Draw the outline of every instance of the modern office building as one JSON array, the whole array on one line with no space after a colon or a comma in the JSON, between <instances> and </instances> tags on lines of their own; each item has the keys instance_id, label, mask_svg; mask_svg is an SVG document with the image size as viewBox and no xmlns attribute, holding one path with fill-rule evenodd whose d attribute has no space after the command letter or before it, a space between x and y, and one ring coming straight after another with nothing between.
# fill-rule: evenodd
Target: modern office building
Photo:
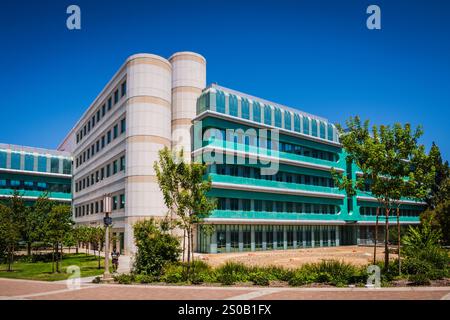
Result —
<instances>
[{"instance_id":1,"label":"modern office building","mask_svg":"<svg viewBox=\"0 0 450 320\"><path fill-rule=\"evenodd\" d=\"M165 146L175 149L184 148L186 159L206 162L214 185L210 195L218 199L218 208L204 222L215 225L214 234L206 234L201 227L197 230L196 248L198 252L219 252L326 246L365 243L372 238L376 200L363 192L351 198L333 186L331 168L354 177L359 173L357 167L345 164L345 154L341 147L335 126L323 118L259 98L215 85L206 86L206 61L201 55L190 52L178 52L167 59L153 54L139 54L129 57L88 108L57 149L73 156L73 205L74 219L78 224L101 224L103 217L103 198L106 193L112 196L113 232L118 236L120 249L126 254L134 254L132 227L136 221L150 217L161 218L167 213L153 168L159 150ZM405 200L402 206L401 223L417 223L421 204Z\"/></svg>"},{"instance_id":2,"label":"modern office building","mask_svg":"<svg viewBox=\"0 0 450 320\"><path fill-rule=\"evenodd\" d=\"M71 204L71 191L72 163L71 154L67 152L5 144L0 144L0 201L5 200L12 196L17 191L25 200L29 204L33 203L39 196L47 195L49 199L63 203Z\"/></svg>"}]
</instances>

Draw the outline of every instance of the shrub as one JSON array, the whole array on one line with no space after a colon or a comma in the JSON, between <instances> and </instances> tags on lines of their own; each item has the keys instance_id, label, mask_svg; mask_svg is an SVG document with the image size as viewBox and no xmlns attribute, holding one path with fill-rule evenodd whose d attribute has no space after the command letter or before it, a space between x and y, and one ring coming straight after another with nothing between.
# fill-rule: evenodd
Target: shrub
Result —
<instances>
[{"instance_id":1,"label":"shrub","mask_svg":"<svg viewBox=\"0 0 450 320\"><path fill-rule=\"evenodd\" d=\"M300 269L296 270L291 278L288 283L292 286L300 286L308 284L315 282L317 278L317 274L316 274L311 270L307 268L298 268Z\"/></svg>"},{"instance_id":2,"label":"shrub","mask_svg":"<svg viewBox=\"0 0 450 320\"><path fill-rule=\"evenodd\" d=\"M282 267L274 266L270 266L268 267L254 268L253 272L257 272L259 271L263 272L269 276L270 280L289 281L292 277L294 273L293 270L287 269Z\"/></svg>"},{"instance_id":3,"label":"shrub","mask_svg":"<svg viewBox=\"0 0 450 320\"><path fill-rule=\"evenodd\" d=\"M159 277L162 273L164 267L168 264L177 262L181 251L180 248L179 240L175 237L162 230L160 226L152 219L138 222L134 225L134 235L137 248L137 253L135 258L134 271L139 274L145 274Z\"/></svg>"},{"instance_id":4,"label":"shrub","mask_svg":"<svg viewBox=\"0 0 450 320\"><path fill-rule=\"evenodd\" d=\"M130 284L134 282L135 280L135 276L132 274L121 274L113 276L114 281L118 282L120 284Z\"/></svg>"},{"instance_id":5,"label":"shrub","mask_svg":"<svg viewBox=\"0 0 450 320\"><path fill-rule=\"evenodd\" d=\"M414 274L416 275L411 275L409 276L409 280L411 281L413 285L428 285L430 284L430 280L427 275L423 274Z\"/></svg>"},{"instance_id":6,"label":"shrub","mask_svg":"<svg viewBox=\"0 0 450 320\"><path fill-rule=\"evenodd\" d=\"M151 283L155 281L155 278L153 276L144 274L139 274L135 276L135 282L137 282L143 284Z\"/></svg>"},{"instance_id":7,"label":"shrub","mask_svg":"<svg viewBox=\"0 0 450 320\"><path fill-rule=\"evenodd\" d=\"M230 262L226 262L225 264L216 269L217 277L218 281L225 285L231 285L237 282L244 282L249 280L248 278L250 271L248 267L241 263Z\"/></svg>"},{"instance_id":8,"label":"shrub","mask_svg":"<svg viewBox=\"0 0 450 320\"><path fill-rule=\"evenodd\" d=\"M250 281L252 281L254 285L263 286L268 286L270 283L271 278L269 274L263 271L257 271L259 272L254 272L250 273L249 277Z\"/></svg>"},{"instance_id":9,"label":"shrub","mask_svg":"<svg viewBox=\"0 0 450 320\"><path fill-rule=\"evenodd\" d=\"M163 274L160 279L162 281L168 283L178 283L186 281L185 273L183 269L183 265L181 264L173 264L166 266L166 267Z\"/></svg>"},{"instance_id":10,"label":"shrub","mask_svg":"<svg viewBox=\"0 0 450 320\"><path fill-rule=\"evenodd\" d=\"M309 266L305 266L311 268L317 275L317 281L331 283L335 285L342 285L349 284L352 279L358 274L358 270L354 265L339 261L333 260L324 260L319 263L313 264Z\"/></svg>"}]
</instances>

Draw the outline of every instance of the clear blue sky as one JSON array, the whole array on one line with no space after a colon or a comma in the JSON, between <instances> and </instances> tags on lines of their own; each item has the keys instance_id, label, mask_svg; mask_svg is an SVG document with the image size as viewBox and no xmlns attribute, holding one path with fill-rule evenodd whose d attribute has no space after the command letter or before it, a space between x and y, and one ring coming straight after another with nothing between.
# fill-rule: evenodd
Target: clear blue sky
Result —
<instances>
[{"instance_id":1,"label":"clear blue sky","mask_svg":"<svg viewBox=\"0 0 450 320\"><path fill-rule=\"evenodd\" d=\"M361 0L331 1L236 1L152 1L48 0L32 1L8 0L0 3L0 65L1 119L0 142L55 148L107 82L128 56L140 52L154 53L167 57L177 51L189 50L203 54L207 60L207 82L212 82L325 117L334 122L343 123L350 115L358 115L377 124L399 122L423 125L425 132L422 142L429 146L433 140L440 146L445 158L450 158L450 70L450 25L448 21L450 1L365 1ZM79 4L82 12L82 31L66 30L66 7L71 4ZM366 28L366 7L371 4L380 5L382 15L382 31L371 31Z\"/></svg>"}]
</instances>

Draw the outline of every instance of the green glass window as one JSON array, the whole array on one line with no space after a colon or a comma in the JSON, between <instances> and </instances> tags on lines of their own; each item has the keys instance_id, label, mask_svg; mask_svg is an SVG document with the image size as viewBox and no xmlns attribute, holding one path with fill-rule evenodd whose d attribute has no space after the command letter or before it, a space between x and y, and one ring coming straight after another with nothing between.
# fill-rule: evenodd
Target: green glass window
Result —
<instances>
[{"instance_id":1,"label":"green glass window","mask_svg":"<svg viewBox=\"0 0 450 320\"><path fill-rule=\"evenodd\" d=\"M217 91L216 96L216 111L221 113L225 113L225 95L223 92L219 91Z\"/></svg>"},{"instance_id":2,"label":"green glass window","mask_svg":"<svg viewBox=\"0 0 450 320\"><path fill-rule=\"evenodd\" d=\"M238 100L236 96L234 95L229 95L229 114L233 116L238 116Z\"/></svg>"},{"instance_id":3,"label":"green glass window","mask_svg":"<svg viewBox=\"0 0 450 320\"><path fill-rule=\"evenodd\" d=\"M11 169L20 170L20 165L21 155L20 153L12 152L11 155Z\"/></svg>"},{"instance_id":4,"label":"green glass window","mask_svg":"<svg viewBox=\"0 0 450 320\"><path fill-rule=\"evenodd\" d=\"M328 124L327 127L328 132L328 136L327 139L331 141L333 141L333 128L332 124Z\"/></svg>"},{"instance_id":5,"label":"green glass window","mask_svg":"<svg viewBox=\"0 0 450 320\"><path fill-rule=\"evenodd\" d=\"M0 151L0 168L6 168L7 157L7 153L4 151Z\"/></svg>"},{"instance_id":6,"label":"green glass window","mask_svg":"<svg viewBox=\"0 0 450 320\"><path fill-rule=\"evenodd\" d=\"M291 130L291 113L287 111L285 111L284 114L284 128L288 130Z\"/></svg>"},{"instance_id":7,"label":"green glass window","mask_svg":"<svg viewBox=\"0 0 450 320\"><path fill-rule=\"evenodd\" d=\"M264 123L268 125L272 125L272 108L270 106L266 105L264 107Z\"/></svg>"},{"instance_id":8,"label":"green glass window","mask_svg":"<svg viewBox=\"0 0 450 320\"><path fill-rule=\"evenodd\" d=\"M261 122L261 108L258 102L253 102L252 106L253 110L253 121L257 122Z\"/></svg>"},{"instance_id":9,"label":"green glass window","mask_svg":"<svg viewBox=\"0 0 450 320\"><path fill-rule=\"evenodd\" d=\"M298 114L294 114L294 129L296 132L300 132L300 116Z\"/></svg>"},{"instance_id":10,"label":"green glass window","mask_svg":"<svg viewBox=\"0 0 450 320\"><path fill-rule=\"evenodd\" d=\"M51 168L50 168L52 173L59 173L59 158L51 158Z\"/></svg>"},{"instance_id":11,"label":"green glass window","mask_svg":"<svg viewBox=\"0 0 450 320\"><path fill-rule=\"evenodd\" d=\"M71 167L72 165L70 160L66 159L64 159L63 162L63 174L71 174Z\"/></svg>"},{"instance_id":12,"label":"green glass window","mask_svg":"<svg viewBox=\"0 0 450 320\"><path fill-rule=\"evenodd\" d=\"M118 124L116 124L113 128L113 138L116 139L118 135Z\"/></svg>"},{"instance_id":13,"label":"green glass window","mask_svg":"<svg viewBox=\"0 0 450 320\"><path fill-rule=\"evenodd\" d=\"M325 123L321 121L320 124L320 138L325 139Z\"/></svg>"},{"instance_id":14,"label":"green glass window","mask_svg":"<svg viewBox=\"0 0 450 320\"><path fill-rule=\"evenodd\" d=\"M125 96L126 95L127 85L126 81L124 81L121 85L121 97Z\"/></svg>"},{"instance_id":15,"label":"green glass window","mask_svg":"<svg viewBox=\"0 0 450 320\"><path fill-rule=\"evenodd\" d=\"M242 97L241 104L241 117L245 119L249 119L249 101L247 99L243 98Z\"/></svg>"},{"instance_id":16,"label":"green glass window","mask_svg":"<svg viewBox=\"0 0 450 320\"><path fill-rule=\"evenodd\" d=\"M44 156L38 156L38 171L41 172L47 172L47 158Z\"/></svg>"},{"instance_id":17,"label":"green glass window","mask_svg":"<svg viewBox=\"0 0 450 320\"><path fill-rule=\"evenodd\" d=\"M121 133L124 133L126 130L126 118L125 118L121 120Z\"/></svg>"},{"instance_id":18,"label":"green glass window","mask_svg":"<svg viewBox=\"0 0 450 320\"><path fill-rule=\"evenodd\" d=\"M275 126L281 128L282 126L282 117L281 110L279 108L275 108L274 110L275 122Z\"/></svg>"},{"instance_id":19,"label":"green glass window","mask_svg":"<svg viewBox=\"0 0 450 320\"><path fill-rule=\"evenodd\" d=\"M25 154L24 165L24 170L29 171L33 171L34 169L34 156L30 154Z\"/></svg>"},{"instance_id":20,"label":"green glass window","mask_svg":"<svg viewBox=\"0 0 450 320\"><path fill-rule=\"evenodd\" d=\"M313 118L311 122L312 124L312 130L311 134L312 136L316 136L316 137L318 136L317 129L318 131L317 121L314 119Z\"/></svg>"},{"instance_id":21,"label":"green glass window","mask_svg":"<svg viewBox=\"0 0 450 320\"><path fill-rule=\"evenodd\" d=\"M125 169L125 156L122 156L120 159L120 171L126 170Z\"/></svg>"},{"instance_id":22,"label":"green glass window","mask_svg":"<svg viewBox=\"0 0 450 320\"><path fill-rule=\"evenodd\" d=\"M120 196L120 208L124 208L125 206L125 196L126 195L122 194Z\"/></svg>"},{"instance_id":23,"label":"green glass window","mask_svg":"<svg viewBox=\"0 0 450 320\"><path fill-rule=\"evenodd\" d=\"M303 117L303 132L304 134L308 134L308 135L310 134L309 127L309 118L307 117Z\"/></svg>"},{"instance_id":24,"label":"green glass window","mask_svg":"<svg viewBox=\"0 0 450 320\"><path fill-rule=\"evenodd\" d=\"M119 100L119 93L118 88L116 91L115 89L114 96L114 104L117 104Z\"/></svg>"}]
</instances>

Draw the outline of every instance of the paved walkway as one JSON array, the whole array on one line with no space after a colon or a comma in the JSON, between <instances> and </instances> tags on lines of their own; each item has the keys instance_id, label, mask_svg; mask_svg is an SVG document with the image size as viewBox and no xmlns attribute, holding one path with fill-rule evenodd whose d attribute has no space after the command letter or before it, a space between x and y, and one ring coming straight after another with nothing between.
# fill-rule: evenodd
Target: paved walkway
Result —
<instances>
[{"instance_id":1,"label":"paved walkway","mask_svg":"<svg viewBox=\"0 0 450 320\"><path fill-rule=\"evenodd\" d=\"M439 300L443 299L450 300L450 287L411 287L374 289L358 288L271 288L249 287L218 287L196 286L168 286L101 284L80 283L80 289L71 289L65 284L61 282L48 282L24 280L0 279L0 299L67 300L106 300L110 299L125 300L156 300L161 299L184 300L269 300L273 299L300 300L308 299L323 300L329 299L346 300L373 300L377 299L398 300Z\"/></svg>"}]
</instances>

